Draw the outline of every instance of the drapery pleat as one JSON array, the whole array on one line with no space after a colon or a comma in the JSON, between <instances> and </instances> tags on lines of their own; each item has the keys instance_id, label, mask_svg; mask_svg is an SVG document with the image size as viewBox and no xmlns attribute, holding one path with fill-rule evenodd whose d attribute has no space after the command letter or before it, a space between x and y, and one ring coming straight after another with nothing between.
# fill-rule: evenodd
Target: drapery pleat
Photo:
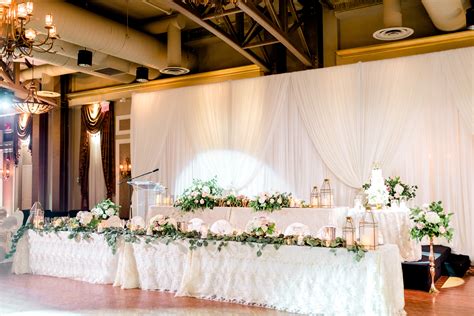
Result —
<instances>
[{"instance_id":1,"label":"drapery pleat","mask_svg":"<svg viewBox=\"0 0 474 316\"><path fill-rule=\"evenodd\" d=\"M19 142L28 140L30 137L28 148L31 153L32 149L32 143L31 139L32 131L32 115L25 113L15 115L14 124L15 136L13 142L14 162L17 166L20 155L20 149Z\"/></svg>"},{"instance_id":2,"label":"drapery pleat","mask_svg":"<svg viewBox=\"0 0 474 316\"><path fill-rule=\"evenodd\" d=\"M102 166L107 192L107 198L112 199L115 192L115 169L114 165L115 149L114 108L114 104L110 103L108 112L102 112L99 104L87 105L82 106L81 111L81 134L79 160L79 177L81 189L81 209L85 210L89 210L89 177L90 155L90 143L89 134L94 134L101 133L101 152Z\"/></svg>"}]
</instances>

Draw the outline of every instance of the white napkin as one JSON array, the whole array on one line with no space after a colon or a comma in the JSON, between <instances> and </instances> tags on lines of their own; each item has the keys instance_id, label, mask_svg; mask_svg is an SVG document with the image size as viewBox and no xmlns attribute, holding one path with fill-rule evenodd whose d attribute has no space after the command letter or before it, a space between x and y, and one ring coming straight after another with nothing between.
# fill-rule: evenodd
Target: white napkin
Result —
<instances>
[{"instance_id":1,"label":"white napkin","mask_svg":"<svg viewBox=\"0 0 474 316\"><path fill-rule=\"evenodd\" d=\"M210 229L213 234L222 235L228 235L232 234L233 230L232 226L231 225L228 221L224 220L219 220L212 224L212 225Z\"/></svg>"},{"instance_id":2,"label":"white napkin","mask_svg":"<svg viewBox=\"0 0 474 316\"><path fill-rule=\"evenodd\" d=\"M204 221L202 219L198 218L194 218L190 220L189 220L187 229L189 230L187 231L198 231L198 233L201 229L201 227L204 223Z\"/></svg>"},{"instance_id":3,"label":"white napkin","mask_svg":"<svg viewBox=\"0 0 474 316\"><path fill-rule=\"evenodd\" d=\"M310 230L308 226L304 224L295 222L297 223L293 223L286 228L284 234L285 236L294 235L299 235L306 236L310 235Z\"/></svg>"}]
</instances>

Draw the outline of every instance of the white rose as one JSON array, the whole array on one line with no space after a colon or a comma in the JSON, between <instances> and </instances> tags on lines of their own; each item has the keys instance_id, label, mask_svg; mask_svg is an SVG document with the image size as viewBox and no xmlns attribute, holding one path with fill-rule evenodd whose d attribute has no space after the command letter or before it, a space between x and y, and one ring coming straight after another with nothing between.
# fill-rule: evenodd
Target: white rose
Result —
<instances>
[{"instance_id":1,"label":"white rose","mask_svg":"<svg viewBox=\"0 0 474 316\"><path fill-rule=\"evenodd\" d=\"M442 225L439 229L439 230L441 234L445 234L446 232L446 228L443 226Z\"/></svg>"},{"instance_id":2,"label":"white rose","mask_svg":"<svg viewBox=\"0 0 474 316\"><path fill-rule=\"evenodd\" d=\"M394 191L399 194L399 195L403 193L404 189L402 185L398 184L394 187Z\"/></svg>"},{"instance_id":3,"label":"white rose","mask_svg":"<svg viewBox=\"0 0 474 316\"><path fill-rule=\"evenodd\" d=\"M200 202L196 199L195 201L194 199L194 203L197 204Z\"/></svg>"},{"instance_id":4,"label":"white rose","mask_svg":"<svg viewBox=\"0 0 474 316\"><path fill-rule=\"evenodd\" d=\"M278 204L282 204L282 199L280 198L278 198L277 202Z\"/></svg>"},{"instance_id":5,"label":"white rose","mask_svg":"<svg viewBox=\"0 0 474 316\"><path fill-rule=\"evenodd\" d=\"M207 197L209 194L207 192L203 192L202 195L202 197Z\"/></svg>"},{"instance_id":6,"label":"white rose","mask_svg":"<svg viewBox=\"0 0 474 316\"><path fill-rule=\"evenodd\" d=\"M210 192L210 188L208 186L204 186L202 190L204 192L209 194Z\"/></svg>"},{"instance_id":7,"label":"white rose","mask_svg":"<svg viewBox=\"0 0 474 316\"><path fill-rule=\"evenodd\" d=\"M265 202L265 198L264 197L260 197L258 200L258 201L260 204L264 204Z\"/></svg>"},{"instance_id":8,"label":"white rose","mask_svg":"<svg viewBox=\"0 0 474 316\"><path fill-rule=\"evenodd\" d=\"M429 211L431 212L427 212L425 216L427 222L434 224L438 224L440 222L440 218L438 214L435 212Z\"/></svg>"},{"instance_id":9,"label":"white rose","mask_svg":"<svg viewBox=\"0 0 474 316\"><path fill-rule=\"evenodd\" d=\"M88 212L83 212L80 218L80 223L83 225L87 225L92 221L93 217L93 215L92 214Z\"/></svg>"},{"instance_id":10,"label":"white rose","mask_svg":"<svg viewBox=\"0 0 474 316\"><path fill-rule=\"evenodd\" d=\"M273 198L272 199L271 197L270 202L272 205L275 201L275 199Z\"/></svg>"},{"instance_id":11,"label":"white rose","mask_svg":"<svg viewBox=\"0 0 474 316\"><path fill-rule=\"evenodd\" d=\"M107 209L105 213L107 214L105 215L111 216L115 215L115 209L111 208L110 208L108 209Z\"/></svg>"},{"instance_id":12,"label":"white rose","mask_svg":"<svg viewBox=\"0 0 474 316\"><path fill-rule=\"evenodd\" d=\"M226 204L229 205L231 204L230 201L227 201Z\"/></svg>"},{"instance_id":13,"label":"white rose","mask_svg":"<svg viewBox=\"0 0 474 316\"><path fill-rule=\"evenodd\" d=\"M204 199L201 199L200 202L201 206L202 205L205 203Z\"/></svg>"}]
</instances>

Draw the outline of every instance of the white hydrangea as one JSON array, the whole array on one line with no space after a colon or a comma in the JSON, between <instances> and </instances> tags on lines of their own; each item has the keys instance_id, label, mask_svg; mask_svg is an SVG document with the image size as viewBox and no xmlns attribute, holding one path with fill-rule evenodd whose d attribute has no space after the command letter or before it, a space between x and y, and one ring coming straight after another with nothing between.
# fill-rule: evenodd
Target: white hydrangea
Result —
<instances>
[{"instance_id":1,"label":"white hydrangea","mask_svg":"<svg viewBox=\"0 0 474 316\"><path fill-rule=\"evenodd\" d=\"M440 218L438 214L436 212L430 211L426 213L425 217L427 222L434 224L438 224L440 222Z\"/></svg>"}]
</instances>

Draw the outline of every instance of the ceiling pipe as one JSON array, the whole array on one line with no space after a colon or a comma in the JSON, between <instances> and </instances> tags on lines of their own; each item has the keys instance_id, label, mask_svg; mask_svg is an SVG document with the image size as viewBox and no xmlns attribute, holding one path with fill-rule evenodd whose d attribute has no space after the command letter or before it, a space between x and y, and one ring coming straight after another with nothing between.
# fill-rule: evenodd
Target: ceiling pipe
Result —
<instances>
[{"instance_id":1,"label":"ceiling pipe","mask_svg":"<svg viewBox=\"0 0 474 316\"><path fill-rule=\"evenodd\" d=\"M96 68L112 68L127 73L131 75L135 75L136 68L142 65L124 60L114 56L109 55L96 51L92 50L93 54L92 63L98 67ZM54 50L57 54L71 58L77 59L77 55L79 50L84 48L83 47L70 43L66 42L62 40L56 40L54 46ZM150 77L155 77L159 76L159 71L150 67Z\"/></svg>"},{"instance_id":2,"label":"ceiling pipe","mask_svg":"<svg viewBox=\"0 0 474 316\"><path fill-rule=\"evenodd\" d=\"M48 64L63 67L68 69L75 70L75 72L80 72L99 77L124 83L129 83L134 80L134 76L127 74L112 76L96 72L94 70L103 68L101 67L94 66L87 68L81 67L77 65L77 60L73 58L70 58L56 54L34 52L32 57L36 60L38 60ZM41 78L41 73L35 71L35 77L37 74L37 78Z\"/></svg>"},{"instance_id":3,"label":"ceiling pipe","mask_svg":"<svg viewBox=\"0 0 474 316\"><path fill-rule=\"evenodd\" d=\"M42 78L42 75L45 74L52 77L64 75L74 73L76 72L76 70L59 66L45 64L40 66L35 66L33 71L31 68L24 70L20 72L20 81L23 82L26 80L34 79L38 79Z\"/></svg>"},{"instance_id":4,"label":"ceiling pipe","mask_svg":"<svg viewBox=\"0 0 474 316\"><path fill-rule=\"evenodd\" d=\"M146 66L150 68L161 69L167 66L167 50L165 45L151 36L127 27L126 26L65 2L41 0L35 1L35 15L31 18L30 26L40 31L43 27L43 22L40 18L47 14L52 14L60 36L63 40L84 47L93 48L97 51ZM182 62L182 66L192 69L195 64L195 58L192 58L190 53L186 52L183 56Z\"/></svg>"},{"instance_id":5,"label":"ceiling pipe","mask_svg":"<svg viewBox=\"0 0 474 316\"><path fill-rule=\"evenodd\" d=\"M401 0L383 0L384 27L388 28L389 27L398 27L403 25L402 22L401 4Z\"/></svg>"},{"instance_id":6,"label":"ceiling pipe","mask_svg":"<svg viewBox=\"0 0 474 316\"><path fill-rule=\"evenodd\" d=\"M469 0L422 0L422 3L436 28L442 31L448 32L463 29L466 27L466 20L465 15L466 9L470 7Z\"/></svg>"}]
</instances>

